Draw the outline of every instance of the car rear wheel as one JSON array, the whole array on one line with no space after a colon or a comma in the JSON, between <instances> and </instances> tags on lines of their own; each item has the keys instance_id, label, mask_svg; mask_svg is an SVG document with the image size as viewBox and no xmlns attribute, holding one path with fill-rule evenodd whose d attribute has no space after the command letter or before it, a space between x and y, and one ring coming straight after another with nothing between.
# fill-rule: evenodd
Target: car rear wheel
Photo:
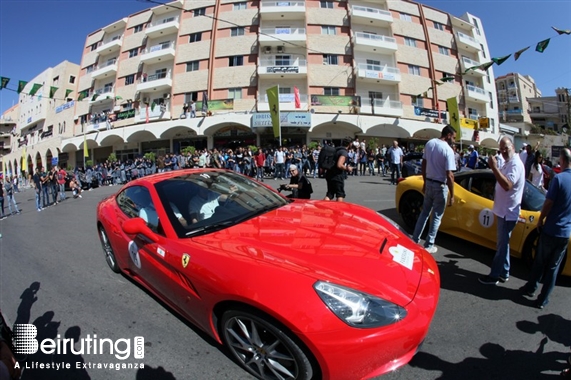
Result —
<instances>
[{"instance_id":1,"label":"car rear wheel","mask_svg":"<svg viewBox=\"0 0 571 380\"><path fill-rule=\"evenodd\" d=\"M117 263L115 255L109 239L107 234L103 226L99 226L99 236L101 241L102 247L104 251L107 264L108 264L112 271L117 272L115 273L120 273L120 269Z\"/></svg>"},{"instance_id":2,"label":"car rear wheel","mask_svg":"<svg viewBox=\"0 0 571 380\"><path fill-rule=\"evenodd\" d=\"M278 324L260 313L238 310L229 310L224 313L221 320L222 338L225 345L242 366L250 373L260 379L268 380L281 379L289 379L308 380L312 378L314 371L308 358L298 344L297 345L286 330Z\"/></svg>"},{"instance_id":3,"label":"car rear wheel","mask_svg":"<svg viewBox=\"0 0 571 380\"><path fill-rule=\"evenodd\" d=\"M419 217L422 210L423 202L423 197L419 192L409 191L402 196L399 207L401 216L406 226L410 229L414 229L417 221Z\"/></svg>"}]
</instances>

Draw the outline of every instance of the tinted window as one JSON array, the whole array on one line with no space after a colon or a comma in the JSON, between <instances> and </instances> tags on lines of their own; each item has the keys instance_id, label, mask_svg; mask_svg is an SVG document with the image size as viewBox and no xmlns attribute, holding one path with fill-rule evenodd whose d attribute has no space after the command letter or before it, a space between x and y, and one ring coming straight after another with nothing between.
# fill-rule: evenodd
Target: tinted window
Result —
<instances>
[{"instance_id":1,"label":"tinted window","mask_svg":"<svg viewBox=\"0 0 571 380\"><path fill-rule=\"evenodd\" d=\"M529 211L541 211L542 208L545 201L545 194L541 190L536 187L530 182L526 180L522 201L522 209Z\"/></svg>"},{"instance_id":2,"label":"tinted window","mask_svg":"<svg viewBox=\"0 0 571 380\"><path fill-rule=\"evenodd\" d=\"M140 186L133 186L126 189L117 195L116 200L119 207L129 218L140 217L144 219L150 229L156 233L160 232L158 213L157 212L149 191L146 187Z\"/></svg>"}]
</instances>

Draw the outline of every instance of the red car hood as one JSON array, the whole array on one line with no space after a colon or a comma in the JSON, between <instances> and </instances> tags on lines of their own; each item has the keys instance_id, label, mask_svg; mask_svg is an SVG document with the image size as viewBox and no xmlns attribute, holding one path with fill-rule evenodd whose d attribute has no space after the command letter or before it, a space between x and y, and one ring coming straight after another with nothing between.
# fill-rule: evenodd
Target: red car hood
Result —
<instances>
[{"instance_id":1,"label":"red car hood","mask_svg":"<svg viewBox=\"0 0 571 380\"><path fill-rule=\"evenodd\" d=\"M218 232L193 238L195 242L207 245L219 252L249 257L253 261L262 261L321 280L328 281L372 294L404 306L413 299L419 284L422 268L423 249L372 210L354 204L331 202L309 202L297 201L232 227Z\"/></svg>"}]
</instances>

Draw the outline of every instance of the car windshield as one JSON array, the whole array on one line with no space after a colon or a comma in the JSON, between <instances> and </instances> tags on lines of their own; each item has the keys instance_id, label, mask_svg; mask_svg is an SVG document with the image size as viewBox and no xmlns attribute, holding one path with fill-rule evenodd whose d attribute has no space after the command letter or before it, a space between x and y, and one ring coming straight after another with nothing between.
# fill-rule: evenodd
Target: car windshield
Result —
<instances>
[{"instance_id":1,"label":"car windshield","mask_svg":"<svg viewBox=\"0 0 571 380\"><path fill-rule=\"evenodd\" d=\"M232 172L211 170L213 171L202 171L173 177L155 184L157 193L173 227L179 238L192 237L230 227L236 224L287 204L288 201L273 191L247 177Z\"/></svg>"}]
</instances>

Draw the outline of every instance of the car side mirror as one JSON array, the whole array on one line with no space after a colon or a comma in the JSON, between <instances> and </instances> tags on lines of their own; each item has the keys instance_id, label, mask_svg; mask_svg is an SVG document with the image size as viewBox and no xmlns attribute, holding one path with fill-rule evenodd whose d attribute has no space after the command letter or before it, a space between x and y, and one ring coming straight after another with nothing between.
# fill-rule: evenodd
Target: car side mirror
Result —
<instances>
[{"instance_id":1,"label":"car side mirror","mask_svg":"<svg viewBox=\"0 0 571 380\"><path fill-rule=\"evenodd\" d=\"M135 217L127 220L123 222L122 227L123 230L126 234L133 235L141 234L152 241L158 243L160 239L147 225L143 219L139 217Z\"/></svg>"}]
</instances>

